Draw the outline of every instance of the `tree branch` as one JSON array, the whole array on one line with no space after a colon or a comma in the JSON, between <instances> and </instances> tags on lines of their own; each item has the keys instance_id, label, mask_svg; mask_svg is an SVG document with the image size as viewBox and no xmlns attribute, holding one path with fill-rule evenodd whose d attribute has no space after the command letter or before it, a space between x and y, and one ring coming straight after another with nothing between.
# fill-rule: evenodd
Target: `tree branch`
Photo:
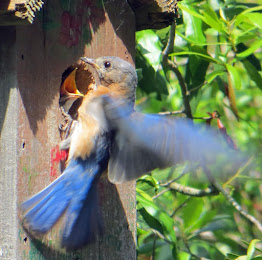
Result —
<instances>
[{"instance_id":1,"label":"tree branch","mask_svg":"<svg viewBox=\"0 0 262 260\"><path fill-rule=\"evenodd\" d=\"M166 73L168 70L172 70L176 75L181 89L185 111L185 113L188 118L192 118L192 114L189 100L189 96L186 84L184 79L177 66L173 60L172 62L169 58L168 60L168 55L172 52L174 44L176 26L176 22L174 21L172 25L170 26L169 37L167 44L165 48L162 53L162 64L165 71Z\"/></svg>"},{"instance_id":2,"label":"tree branch","mask_svg":"<svg viewBox=\"0 0 262 260\"><path fill-rule=\"evenodd\" d=\"M251 215L247 212L235 201L233 197L230 196L219 183L215 181L213 184L219 192L221 192L231 204L241 215L247 219L257 227L260 232L262 232L262 225L255 217Z\"/></svg>"},{"instance_id":3,"label":"tree branch","mask_svg":"<svg viewBox=\"0 0 262 260\"><path fill-rule=\"evenodd\" d=\"M174 182L170 185L170 190L176 191L182 194L195 197L213 196L215 196L219 194L219 190L214 186L208 187L210 188L202 189L198 189L182 185L178 183Z\"/></svg>"}]
</instances>

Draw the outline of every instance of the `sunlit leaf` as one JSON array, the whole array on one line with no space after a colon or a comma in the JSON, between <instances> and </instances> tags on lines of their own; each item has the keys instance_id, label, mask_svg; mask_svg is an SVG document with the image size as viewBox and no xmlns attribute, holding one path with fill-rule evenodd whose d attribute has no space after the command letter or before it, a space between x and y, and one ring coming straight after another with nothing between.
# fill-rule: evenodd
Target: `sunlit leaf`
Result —
<instances>
[{"instance_id":1,"label":"sunlit leaf","mask_svg":"<svg viewBox=\"0 0 262 260\"><path fill-rule=\"evenodd\" d=\"M232 80L233 86L238 89L242 88L241 87L241 78L237 70L234 66L227 64L226 63L226 67L229 73L230 77Z\"/></svg>"},{"instance_id":2,"label":"sunlit leaf","mask_svg":"<svg viewBox=\"0 0 262 260\"><path fill-rule=\"evenodd\" d=\"M236 21L236 26L240 23L244 21L244 22L248 22L253 25L261 29L262 29L262 14L260 13L246 13L248 14L243 14L237 17L239 18Z\"/></svg>"},{"instance_id":3,"label":"sunlit leaf","mask_svg":"<svg viewBox=\"0 0 262 260\"><path fill-rule=\"evenodd\" d=\"M154 177L147 175L145 175L143 176L136 181L138 181L150 183L151 186L157 188L159 187L158 182Z\"/></svg>"},{"instance_id":4,"label":"sunlit leaf","mask_svg":"<svg viewBox=\"0 0 262 260\"><path fill-rule=\"evenodd\" d=\"M205 22L211 27L216 30L220 32L224 32L223 27L222 21L220 21L215 12L209 5L205 5L204 11L203 14L205 18Z\"/></svg>"},{"instance_id":5,"label":"sunlit leaf","mask_svg":"<svg viewBox=\"0 0 262 260\"><path fill-rule=\"evenodd\" d=\"M234 87L236 87L240 88L241 86L241 81L237 71L234 67L228 64L226 64L226 68L227 68L229 74L228 79L228 97L230 102L231 108L233 112L237 119L239 118L238 113L238 109L237 109L235 93Z\"/></svg>"},{"instance_id":6,"label":"sunlit leaf","mask_svg":"<svg viewBox=\"0 0 262 260\"><path fill-rule=\"evenodd\" d=\"M247 256L245 255L241 256L240 256L235 259L236 260L247 260Z\"/></svg>"},{"instance_id":7,"label":"sunlit leaf","mask_svg":"<svg viewBox=\"0 0 262 260\"><path fill-rule=\"evenodd\" d=\"M250 55L254 52L259 48L262 47L262 40L258 40L256 41L253 43L252 43L251 47L244 51L240 53L238 53L235 55L239 58L244 58Z\"/></svg>"},{"instance_id":8,"label":"sunlit leaf","mask_svg":"<svg viewBox=\"0 0 262 260\"><path fill-rule=\"evenodd\" d=\"M175 33L182 38L187 42L192 44L193 45L203 46L218 45L224 45L225 43L218 42L214 42L212 43L204 41L205 42L194 41L196 40L186 37L178 31L178 32ZM184 51L186 50L181 48L179 49L178 49L179 47L178 46L174 46L174 52L180 51Z\"/></svg>"},{"instance_id":9,"label":"sunlit leaf","mask_svg":"<svg viewBox=\"0 0 262 260\"><path fill-rule=\"evenodd\" d=\"M205 21L205 17L194 10L195 9L191 10L191 9L186 6L188 5L186 5L182 2L180 3L178 3L179 10L180 8L181 10L186 12L192 15L193 16L194 16L201 19L201 20Z\"/></svg>"},{"instance_id":10,"label":"sunlit leaf","mask_svg":"<svg viewBox=\"0 0 262 260\"><path fill-rule=\"evenodd\" d=\"M191 232L194 227L195 224L199 219L202 213L203 207L203 200L200 198L193 198L188 202L182 210L183 214L184 218L183 216L184 227L186 228L186 232Z\"/></svg>"},{"instance_id":11,"label":"sunlit leaf","mask_svg":"<svg viewBox=\"0 0 262 260\"><path fill-rule=\"evenodd\" d=\"M152 30L143 30L145 31L140 31L136 33L136 38L138 46L137 47L150 64L154 67L155 71L157 71L160 63L161 62L161 58L162 50L159 43L159 38L156 33Z\"/></svg>"},{"instance_id":12,"label":"sunlit leaf","mask_svg":"<svg viewBox=\"0 0 262 260\"><path fill-rule=\"evenodd\" d=\"M206 39L203 33L202 22L202 21L200 18L193 15L185 11L183 11L183 18L185 26L185 34L187 39L190 39L200 43L205 43L206 41ZM187 8L195 12L195 9L191 6L188 5Z\"/></svg>"},{"instance_id":13,"label":"sunlit leaf","mask_svg":"<svg viewBox=\"0 0 262 260\"><path fill-rule=\"evenodd\" d=\"M249 8L243 11L242 14L245 14L253 12L260 11L262 10L262 6L260 5L261 6L252 7L254 8Z\"/></svg>"},{"instance_id":14,"label":"sunlit leaf","mask_svg":"<svg viewBox=\"0 0 262 260\"><path fill-rule=\"evenodd\" d=\"M255 247L257 242L261 241L257 239L253 239L250 243L247 251L247 260L251 260L253 256L256 249Z\"/></svg>"},{"instance_id":15,"label":"sunlit leaf","mask_svg":"<svg viewBox=\"0 0 262 260\"><path fill-rule=\"evenodd\" d=\"M139 196L145 197L143 198L149 201L153 202L153 200L147 193L142 190L138 188L136 188L136 191L141 195Z\"/></svg>"},{"instance_id":16,"label":"sunlit leaf","mask_svg":"<svg viewBox=\"0 0 262 260\"><path fill-rule=\"evenodd\" d=\"M206 78L207 83L211 83L216 77L221 76L225 74L225 70L221 69L217 70L216 70L208 74L207 74L205 78Z\"/></svg>"},{"instance_id":17,"label":"sunlit leaf","mask_svg":"<svg viewBox=\"0 0 262 260\"><path fill-rule=\"evenodd\" d=\"M220 7L219 10L220 17L222 18L224 22L227 22L227 18L226 18L224 10Z\"/></svg>"},{"instance_id":18,"label":"sunlit leaf","mask_svg":"<svg viewBox=\"0 0 262 260\"><path fill-rule=\"evenodd\" d=\"M223 65L223 62L221 60L215 59L208 55L196 52L187 51L185 52L178 52L172 53L170 54L171 58L173 56L190 55L195 55L200 57L207 61L217 64Z\"/></svg>"}]
</instances>

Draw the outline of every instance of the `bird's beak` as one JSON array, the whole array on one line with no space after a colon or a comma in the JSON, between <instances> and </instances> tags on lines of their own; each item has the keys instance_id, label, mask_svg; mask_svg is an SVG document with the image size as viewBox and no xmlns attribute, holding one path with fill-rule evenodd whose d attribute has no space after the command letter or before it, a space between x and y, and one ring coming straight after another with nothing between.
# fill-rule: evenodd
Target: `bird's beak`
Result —
<instances>
[{"instance_id":1,"label":"bird's beak","mask_svg":"<svg viewBox=\"0 0 262 260\"><path fill-rule=\"evenodd\" d=\"M98 65L95 61L95 59L91 59L86 57L81 57L80 59L84 62L90 65L95 68L95 69L99 71L100 69Z\"/></svg>"},{"instance_id":2,"label":"bird's beak","mask_svg":"<svg viewBox=\"0 0 262 260\"><path fill-rule=\"evenodd\" d=\"M65 80L61 86L60 89L60 95L63 96L65 95L72 98L77 99L79 97L83 96L83 94L78 91L75 80L76 72L77 69L74 69L70 74Z\"/></svg>"}]
</instances>

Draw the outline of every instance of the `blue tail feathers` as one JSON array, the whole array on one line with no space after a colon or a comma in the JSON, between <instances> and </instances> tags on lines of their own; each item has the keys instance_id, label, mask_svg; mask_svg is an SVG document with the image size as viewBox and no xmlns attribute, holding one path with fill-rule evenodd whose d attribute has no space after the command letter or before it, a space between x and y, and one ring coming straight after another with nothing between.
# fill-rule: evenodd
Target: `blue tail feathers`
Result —
<instances>
[{"instance_id":1,"label":"blue tail feathers","mask_svg":"<svg viewBox=\"0 0 262 260\"><path fill-rule=\"evenodd\" d=\"M89 158L88 160L76 159L78 160L71 159L69 164L62 175L60 177L39 193L21 205L21 209L24 214L24 224L29 230L39 234L43 234L49 231L56 223L63 214L65 214L65 223L62 238L62 246L68 249L76 249L82 247L95 239L96 235L102 233L102 222L97 197L97 183L100 176L105 169L107 164L103 163L97 163L98 160Z\"/></svg>"}]
</instances>

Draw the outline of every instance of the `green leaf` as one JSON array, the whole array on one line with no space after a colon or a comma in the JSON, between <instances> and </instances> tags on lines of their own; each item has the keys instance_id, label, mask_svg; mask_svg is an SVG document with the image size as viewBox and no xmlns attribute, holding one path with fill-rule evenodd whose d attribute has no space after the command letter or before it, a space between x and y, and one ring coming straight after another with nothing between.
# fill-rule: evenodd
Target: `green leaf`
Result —
<instances>
[{"instance_id":1,"label":"green leaf","mask_svg":"<svg viewBox=\"0 0 262 260\"><path fill-rule=\"evenodd\" d=\"M262 10L262 6L260 5L261 6L252 7L254 8L249 8L242 12L242 14L245 14L253 12L260 11Z\"/></svg>"},{"instance_id":2,"label":"green leaf","mask_svg":"<svg viewBox=\"0 0 262 260\"><path fill-rule=\"evenodd\" d=\"M255 82L258 87L262 90L262 79L261 75L257 72L256 68L247 60L243 60L240 62L242 62L248 73L252 81L253 80Z\"/></svg>"},{"instance_id":3,"label":"green leaf","mask_svg":"<svg viewBox=\"0 0 262 260\"><path fill-rule=\"evenodd\" d=\"M148 234L148 231L138 228L137 229L137 235L143 235Z\"/></svg>"},{"instance_id":4,"label":"green leaf","mask_svg":"<svg viewBox=\"0 0 262 260\"><path fill-rule=\"evenodd\" d=\"M192 225L191 229L188 229L187 232L198 229L200 232L209 231L215 231L213 230L212 229L212 224L216 222L216 227L219 227L218 223L216 221L212 221L217 214L217 210L211 210L207 211L203 211L197 221Z\"/></svg>"},{"instance_id":5,"label":"green leaf","mask_svg":"<svg viewBox=\"0 0 262 260\"><path fill-rule=\"evenodd\" d=\"M205 78L208 84L212 82L217 76L221 76L225 74L225 70L221 69L217 70L216 70L208 74L207 74Z\"/></svg>"},{"instance_id":6,"label":"green leaf","mask_svg":"<svg viewBox=\"0 0 262 260\"><path fill-rule=\"evenodd\" d=\"M238 71L232 66L228 64L226 64L226 68L227 68L229 74L228 79L228 97L230 102L231 108L233 112L237 119L239 119L237 106L236 103L235 91L234 88L239 87L240 89L241 85L241 80L239 76Z\"/></svg>"},{"instance_id":7,"label":"green leaf","mask_svg":"<svg viewBox=\"0 0 262 260\"><path fill-rule=\"evenodd\" d=\"M194 10L189 8L184 4L178 3L179 8L183 11L184 11L193 16L200 19L207 24L212 28L220 32L224 32L223 25L224 24L220 21L215 12L213 9L211 9L209 5L204 5L204 10L203 15L202 15Z\"/></svg>"},{"instance_id":8,"label":"green leaf","mask_svg":"<svg viewBox=\"0 0 262 260\"><path fill-rule=\"evenodd\" d=\"M240 256L235 259L236 260L247 260L247 256L245 255L241 256Z\"/></svg>"},{"instance_id":9,"label":"green leaf","mask_svg":"<svg viewBox=\"0 0 262 260\"><path fill-rule=\"evenodd\" d=\"M153 177L149 175L144 175L144 176L138 179L137 181L139 181L143 183L144 182L148 183L149 184L153 187L158 189L159 188L158 181L158 180Z\"/></svg>"},{"instance_id":10,"label":"green leaf","mask_svg":"<svg viewBox=\"0 0 262 260\"><path fill-rule=\"evenodd\" d=\"M163 228L161 224L158 219L154 217L147 212L144 207L142 209L141 207L138 211L142 216L144 220L150 228L154 229L155 230L156 230L162 234L164 233Z\"/></svg>"},{"instance_id":11,"label":"green leaf","mask_svg":"<svg viewBox=\"0 0 262 260\"><path fill-rule=\"evenodd\" d=\"M144 199L149 200L147 201L153 202L153 200L147 193L142 190L138 188L136 188L136 192L139 193L140 196L144 197Z\"/></svg>"},{"instance_id":12,"label":"green leaf","mask_svg":"<svg viewBox=\"0 0 262 260\"><path fill-rule=\"evenodd\" d=\"M173 259L176 259L174 260L178 259L179 259L179 258L176 245L175 244L172 248L172 253Z\"/></svg>"},{"instance_id":13,"label":"green leaf","mask_svg":"<svg viewBox=\"0 0 262 260\"><path fill-rule=\"evenodd\" d=\"M160 101L161 97L161 94L167 95L168 94L167 85L167 81L165 77L165 75L161 74L159 70L155 71L154 67L150 64L143 54L141 53L139 48L137 49L136 58L136 65L137 69L141 69L142 71L142 76L140 73L140 80L138 83L138 87L148 94L156 92L157 93L157 97Z\"/></svg>"},{"instance_id":14,"label":"green leaf","mask_svg":"<svg viewBox=\"0 0 262 260\"><path fill-rule=\"evenodd\" d=\"M152 30L143 30L145 31L140 31L136 33L137 47L149 63L155 70L156 71L159 69L159 65L161 61L161 57L162 51L160 44L159 38L156 33Z\"/></svg>"},{"instance_id":15,"label":"green leaf","mask_svg":"<svg viewBox=\"0 0 262 260\"><path fill-rule=\"evenodd\" d=\"M231 253L227 253L226 255L226 259L229 260L234 260L239 257L239 255Z\"/></svg>"},{"instance_id":16,"label":"green leaf","mask_svg":"<svg viewBox=\"0 0 262 260\"><path fill-rule=\"evenodd\" d=\"M175 56L190 55L195 55L200 57L209 62L211 62L217 64L223 65L224 64L221 60L212 58L212 57L206 54L199 53L197 52L186 51L182 52L178 52L172 53L170 55L171 57Z\"/></svg>"},{"instance_id":17,"label":"green leaf","mask_svg":"<svg viewBox=\"0 0 262 260\"><path fill-rule=\"evenodd\" d=\"M262 29L262 14L260 13L249 13L245 14L239 15L237 19L235 24L236 26L242 22L247 22L253 25L254 26L259 28Z\"/></svg>"},{"instance_id":18,"label":"green leaf","mask_svg":"<svg viewBox=\"0 0 262 260\"><path fill-rule=\"evenodd\" d=\"M247 252L247 260L251 260L253 256L256 249L255 247L256 243L260 241L261 240L255 239L254 239L250 242Z\"/></svg>"},{"instance_id":19,"label":"green leaf","mask_svg":"<svg viewBox=\"0 0 262 260\"><path fill-rule=\"evenodd\" d=\"M205 5L204 11L203 14L205 18L205 22L212 28L219 32L224 32L223 25L222 21L220 21L217 15L213 9L208 5Z\"/></svg>"},{"instance_id":20,"label":"green leaf","mask_svg":"<svg viewBox=\"0 0 262 260\"><path fill-rule=\"evenodd\" d=\"M198 87L204 85L206 72L207 70L209 65L209 61L201 56L191 55L186 66L186 72L185 79L187 84L188 90L194 89L197 91L194 91L190 98L191 98L192 100L193 96L197 95L199 90L201 89ZM191 46L191 51L194 52L204 55L208 55L205 50L204 48L197 46Z\"/></svg>"},{"instance_id":21,"label":"green leaf","mask_svg":"<svg viewBox=\"0 0 262 260\"><path fill-rule=\"evenodd\" d=\"M250 55L246 58L253 66L254 66L256 70L261 71L261 64L259 59L253 54L252 54ZM243 52L244 51L248 49L248 47L243 43L241 43L236 46L237 48L237 53Z\"/></svg>"},{"instance_id":22,"label":"green leaf","mask_svg":"<svg viewBox=\"0 0 262 260\"><path fill-rule=\"evenodd\" d=\"M204 206L203 199L201 198L192 198L186 205L182 210L183 214L184 227L186 228L186 233L190 233L194 228L195 223L198 221L202 213L203 207Z\"/></svg>"},{"instance_id":23,"label":"green leaf","mask_svg":"<svg viewBox=\"0 0 262 260\"><path fill-rule=\"evenodd\" d=\"M143 207L150 216L158 220L161 224L163 228L163 230L162 234L166 235L169 239L175 243L176 242L176 238L174 230L174 223L173 219L168 216L166 212L162 211L155 203L150 200L147 199L139 194L137 194L137 200Z\"/></svg>"},{"instance_id":24,"label":"green leaf","mask_svg":"<svg viewBox=\"0 0 262 260\"><path fill-rule=\"evenodd\" d=\"M195 41L201 43L205 43L206 41L206 39L203 33L202 22L202 21L200 18L193 15L185 11L181 11L183 12L183 18L185 26L185 34L187 38ZM195 13L195 9L191 6L187 6L188 9L194 11Z\"/></svg>"},{"instance_id":25,"label":"green leaf","mask_svg":"<svg viewBox=\"0 0 262 260\"><path fill-rule=\"evenodd\" d=\"M162 40L166 40L168 35L169 35L169 32L170 28L168 27L166 27L162 29L156 31L157 36Z\"/></svg>"},{"instance_id":26,"label":"green leaf","mask_svg":"<svg viewBox=\"0 0 262 260\"><path fill-rule=\"evenodd\" d=\"M262 40L258 40L254 42L253 42L251 46L251 47L244 51L240 53L237 53L236 56L240 58L244 58L250 55L254 52L259 48L262 46Z\"/></svg>"},{"instance_id":27,"label":"green leaf","mask_svg":"<svg viewBox=\"0 0 262 260\"><path fill-rule=\"evenodd\" d=\"M203 46L207 46L212 45L210 46L217 45L224 45L224 43L218 42L207 43L206 41L204 42L199 42L194 40L190 38L185 37L183 34L178 31L177 30L176 35L178 35L179 36L189 43L193 45ZM182 47L174 46L174 52L181 51L186 51L184 47L184 49L180 48Z\"/></svg>"},{"instance_id":28,"label":"green leaf","mask_svg":"<svg viewBox=\"0 0 262 260\"><path fill-rule=\"evenodd\" d=\"M143 78L143 72L142 68L137 68L136 71L138 79L138 81L142 80Z\"/></svg>"},{"instance_id":29,"label":"green leaf","mask_svg":"<svg viewBox=\"0 0 262 260\"><path fill-rule=\"evenodd\" d=\"M242 88L241 87L241 79L239 74L237 70L234 66L227 64L226 63L226 67L228 71L232 81L234 87L238 89Z\"/></svg>"},{"instance_id":30,"label":"green leaf","mask_svg":"<svg viewBox=\"0 0 262 260\"><path fill-rule=\"evenodd\" d=\"M247 8L248 7L237 5L232 5L232 7L226 6L223 8L222 9L228 21L232 21L231 20L236 18L237 16L238 15L244 11L242 10L246 10Z\"/></svg>"},{"instance_id":31,"label":"green leaf","mask_svg":"<svg viewBox=\"0 0 262 260\"><path fill-rule=\"evenodd\" d=\"M191 9L186 6L188 5L186 5L182 2L183 3L178 3L179 10L180 8L181 10L186 12L191 15L201 19L201 20L205 21L205 17L194 10L191 10Z\"/></svg>"}]
</instances>

